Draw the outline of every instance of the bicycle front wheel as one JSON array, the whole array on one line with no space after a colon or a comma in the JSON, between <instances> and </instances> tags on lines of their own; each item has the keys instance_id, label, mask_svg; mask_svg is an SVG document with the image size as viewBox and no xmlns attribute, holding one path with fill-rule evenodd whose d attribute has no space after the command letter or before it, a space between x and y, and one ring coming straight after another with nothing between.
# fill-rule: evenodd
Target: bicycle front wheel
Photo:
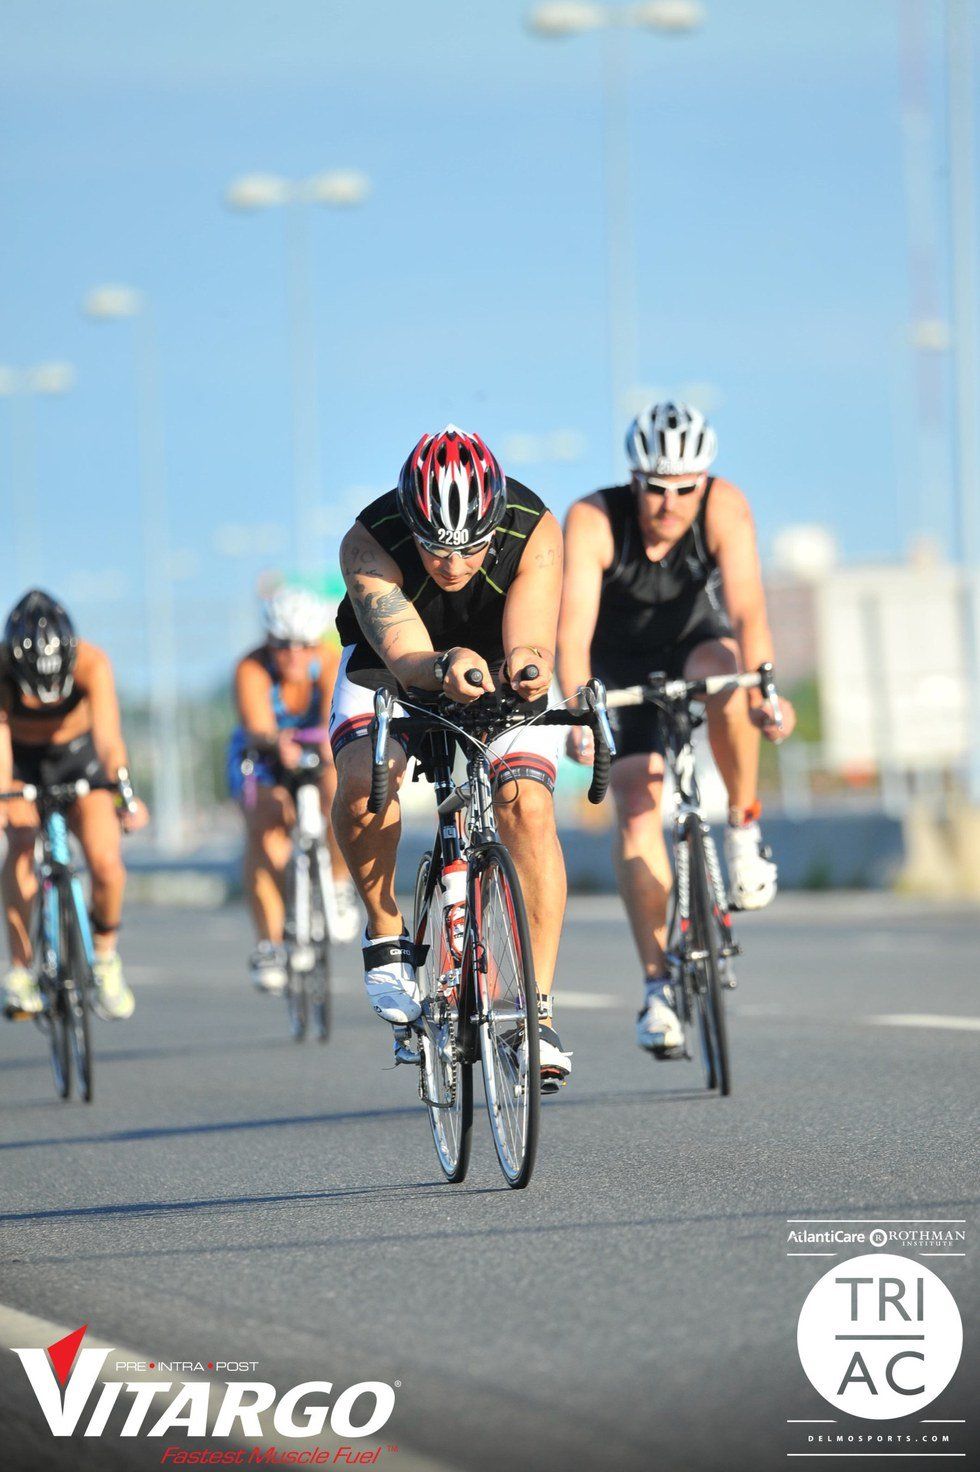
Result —
<instances>
[{"instance_id":1,"label":"bicycle front wheel","mask_svg":"<svg viewBox=\"0 0 980 1472\"><path fill-rule=\"evenodd\" d=\"M508 1184L516 1190L527 1186L533 1172L538 1140L540 1109L540 1073L537 993L526 913L518 877L511 856L503 846L495 843L480 851L474 876L471 921L474 934L477 965L478 1018L486 1102L498 1160Z\"/></svg>"},{"instance_id":2,"label":"bicycle front wheel","mask_svg":"<svg viewBox=\"0 0 980 1472\"><path fill-rule=\"evenodd\" d=\"M421 1066L420 1091L426 1105L439 1165L449 1181L456 1183L464 1180L470 1159L473 1109L472 1065L461 1060L458 1043L458 1007L461 978L445 934L441 896L437 887L426 901L432 855L424 854L416 876L413 937L429 949L418 970L423 1012L419 1023Z\"/></svg>"},{"instance_id":3,"label":"bicycle front wheel","mask_svg":"<svg viewBox=\"0 0 980 1472\"><path fill-rule=\"evenodd\" d=\"M94 1073L90 1031L90 1001L93 979L91 966L85 947L72 889L67 886L61 891L61 994L65 1026L69 1039L79 1092L85 1102L92 1102L94 1090L93 1077Z\"/></svg>"},{"instance_id":4,"label":"bicycle front wheel","mask_svg":"<svg viewBox=\"0 0 980 1472\"><path fill-rule=\"evenodd\" d=\"M294 1041L301 1042L306 1038L309 1021L309 1003L308 976L313 964L313 951L310 941L310 872L306 855L294 853L287 870L286 887L286 927L287 973L286 1000L290 1031Z\"/></svg>"},{"instance_id":5,"label":"bicycle front wheel","mask_svg":"<svg viewBox=\"0 0 980 1472\"><path fill-rule=\"evenodd\" d=\"M701 1022L702 1043L705 1053L709 1088L717 1088L724 1097L731 1093L731 1074L722 986L722 971L719 940L719 926L715 911L715 897L707 867L703 837L699 824L692 823L689 832L691 881L691 926L692 944L696 957L694 964L696 990Z\"/></svg>"}]
</instances>

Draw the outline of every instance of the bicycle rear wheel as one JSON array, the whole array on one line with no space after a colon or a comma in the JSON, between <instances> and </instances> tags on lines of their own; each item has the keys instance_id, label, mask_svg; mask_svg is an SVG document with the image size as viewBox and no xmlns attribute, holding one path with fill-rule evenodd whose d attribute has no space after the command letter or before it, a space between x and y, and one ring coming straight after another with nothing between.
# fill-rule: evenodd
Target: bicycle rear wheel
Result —
<instances>
[{"instance_id":1,"label":"bicycle rear wheel","mask_svg":"<svg viewBox=\"0 0 980 1472\"><path fill-rule=\"evenodd\" d=\"M461 1060L458 1048L458 973L445 936L441 898L438 886L425 902L432 855L424 854L416 876L413 937L429 948L425 959L418 969L423 1011L419 1024L421 1064L420 1089L427 1109L437 1157L447 1180L456 1183L465 1179L471 1151L473 1107L472 1065Z\"/></svg>"},{"instance_id":2,"label":"bicycle rear wheel","mask_svg":"<svg viewBox=\"0 0 980 1472\"><path fill-rule=\"evenodd\" d=\"M91 966L86 952L71 886L66 884L60 892L61 924L62 982L63 1008L79 1092L85 1102L92 1102L94 1088L94 1072L90 1030L90 996L94 984Z\"/></svg>"},{"instance_id":3,"label":"bicycle rear wheel","mask_svg":"<svg viewBox=\"0 0 980 1472\"><path fill-rule=\"evenodd\" d=\"M517 1190L527 1186L533 1171L538 1141L540 1110L540 1072L537 993L526 913L517 873L508 850L495 842L481 851L473 880L471 922L476 940L478 1013L486 1103L498 1160L508 1184Z\"/></svg>"},{"instance_id":4,"label":"bicycle rear wheel","mask_svg":"<svg viewBox=\"0 0 980 1472\"><path fill-rule=\"evenodd\" d=\"M703 837L699 824L692 822L689 829L691 885L691 925L692 945L697 957L695 962L696 986L709 1089L717 1088L724 1097L731 1092L731 1073L724 1008L718 922L715 913L714 893L707 867Z\"/></svg>"}]
</instances>

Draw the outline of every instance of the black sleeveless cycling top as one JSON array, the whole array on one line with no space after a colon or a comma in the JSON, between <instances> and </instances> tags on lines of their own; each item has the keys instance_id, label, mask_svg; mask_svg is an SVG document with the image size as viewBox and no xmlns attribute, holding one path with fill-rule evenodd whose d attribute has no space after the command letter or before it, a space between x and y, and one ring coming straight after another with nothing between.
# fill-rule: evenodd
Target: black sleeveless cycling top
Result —
<instances>
[{"instance_id":1,"label":"black sleeveless cycling top","mask_svg":"<svg viewBox=\"0 0 980 1472\"><path fill-rule=\"evenodd\" d=\"M649 670L648 653L681 642L688 634L695 620L716 618L721 623L727 622L720 594L720 576L715 559L708 550L705 519L713 478L709 479L694 523L661 560L653 561L647 554L637 517L635 494L631 484L602 489L613 537L614 553L611 565L603 574L599 611L590 653L594 671L608 681L621 677L629 683L634 667Z\"/></svg>"},{"instance_id":2,"label":"black sleeveless cycling top","mask_svg":"<svg viewBox=\"0 0 980 1472\"><path fill-rule=\"evenodd\" d=\"M356 517L396 563L401 573L403 590L418 612L437 651L461 645L476 651L491 665L503 659L502 622L505 596L519 568L528 539L547 509L538 496L521 483L507 477L507 508L482 564L468 584L454 593L441 589L425 571L415 541L398 510L395 490L384 494ZM341 603L335 623L343 646L355 645L347 666L348 672L382 669L382 660L362 634L349 594Z\"/></svg>"},{"instance_id":3,"label":"black sleeveless cycling top","mask_svg":"<svg viewBox=\"0 0 980 1472\"><path fill-rule=\"evenodd\" d=\"M22 693L18 684L12 675L8 673L0 681L0 701L9 717L19 720L30 721L45 721L63 717L76 708L87 696L87 692L83 690L75 683L70 693L64 700L39 707L27 706L24 702Z\"/></svg>"}]
</instances>

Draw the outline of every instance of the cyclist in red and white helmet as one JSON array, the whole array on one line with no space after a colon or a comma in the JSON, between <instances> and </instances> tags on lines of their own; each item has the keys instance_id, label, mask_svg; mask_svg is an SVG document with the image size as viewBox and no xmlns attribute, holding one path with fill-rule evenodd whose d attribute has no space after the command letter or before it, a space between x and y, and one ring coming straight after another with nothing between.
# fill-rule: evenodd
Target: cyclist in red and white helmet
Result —
<instances>
[{"instance_id":1,"label":"cyclist in red and white helmet","mask_svg":"<svg viewBox=\"0 0 980 1472\"><path fill-rule=\"evenodd\" d=\"M348 590L336 622L344 648L329 723L338 777L333 826L369 915L364 941L365 989L375 1012L399 1030L420 1016L415 954L393 888L400 827L397 791L407 763L404 749L393 746L393 796L384 815L368 814L372 754L366 737L373 713L373 689L391 675L403 691L413 685L467 704L506 680L522 697L545 705L552 677L561 582L562 542L558 521L530 489L507 476L481 437L449 425L441 433L423 435L404 463L397 487L363 510L341 544L341 565ZM553 797L558 755L554 729L537 725L509 733L491 744L496 767L506 778L497 812L501 836L515 858L528 908L538 986L545 998L551 989L565 902L565 872L555 825ZM546 1010L541 1031L542 1089L553 1092L567 1078L570 1065ZM465 680L472 668L484 676L479 690ZM534 680L519 677L531 665L538 669Z\"/></svg>"},{"instance_id":2,"label":"cyclist in red and white helmet","mask_svg":"<svg viewBox=\"0 0 980 1472\"><path fill-rule=\"evenodd\" d=\"M424 546L428 541L440 547L468 548L487 540L501 522L507 507L506 479L495 456L477 434L465 434L449 425L442 434L423 436L405 462L399 477L397 500L401 517Z\"/></svg>"}]
</instances>

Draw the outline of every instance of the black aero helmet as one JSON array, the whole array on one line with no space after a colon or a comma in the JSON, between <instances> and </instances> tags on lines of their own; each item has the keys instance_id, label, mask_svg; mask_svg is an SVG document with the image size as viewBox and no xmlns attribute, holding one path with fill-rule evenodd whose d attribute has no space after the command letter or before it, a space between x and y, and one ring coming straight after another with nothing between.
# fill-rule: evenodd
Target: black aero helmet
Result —
<instances>
[{"instance_id":1,"label":"black aero helmet","mask_svg":"<svg viewBox=\"0 0 980 1472\"><path fill-rule=\"evenodd\" d=\"M23 694L35 696L44 704L53 704L70 695L74 682L74 672L77 656L77 639L71 619L65 609L47 593L33 588L19 600L8 616L4 636L7 665Z\"/></svg>"}]
</instances>

